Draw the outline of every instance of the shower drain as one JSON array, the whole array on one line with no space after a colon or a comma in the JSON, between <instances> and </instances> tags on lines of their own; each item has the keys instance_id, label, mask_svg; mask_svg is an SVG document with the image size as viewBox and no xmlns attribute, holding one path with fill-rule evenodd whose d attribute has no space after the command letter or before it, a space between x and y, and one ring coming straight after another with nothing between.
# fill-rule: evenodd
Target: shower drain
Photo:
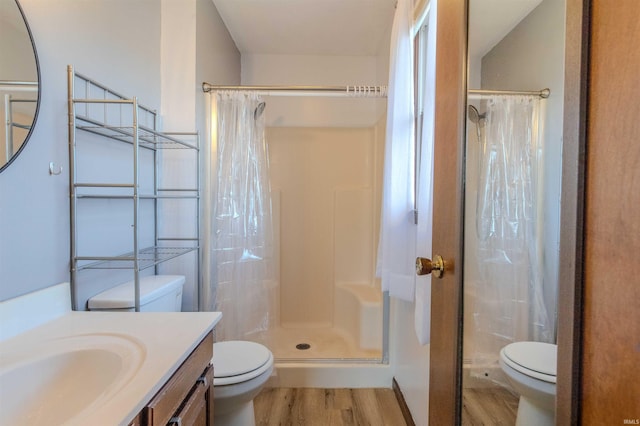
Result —
<instances>
[{"instance_id":1,"label":"shower drain","mask_svg":"<svg viewBox=\"0 0 640 426\"><path fill-rule=\"evenodd\" d=\"M301 350L305 350L310 349L311 345L307 343L300 343L296 345L296 349Z\"/></svg>"}]
</instances>

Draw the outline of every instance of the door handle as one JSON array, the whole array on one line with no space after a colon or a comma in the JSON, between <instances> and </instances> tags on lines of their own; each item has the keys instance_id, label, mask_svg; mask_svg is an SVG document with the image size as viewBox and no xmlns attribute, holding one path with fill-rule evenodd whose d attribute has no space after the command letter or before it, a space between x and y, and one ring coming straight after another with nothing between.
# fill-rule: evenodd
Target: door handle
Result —
<instances>
[{"instance_id":1,"label":"door handle","mask_svg":"<svg viewBox=\"0 0 640 426\"><path fill-rule=\"evenodd\" d=\"M419 257L416 258L416 274L420 276L423 275L431 274L437 278L442 278L445 270L445 264L443 258L439 255L435 255L433 261L427 258Z\"/></svg>"}]
</instances>

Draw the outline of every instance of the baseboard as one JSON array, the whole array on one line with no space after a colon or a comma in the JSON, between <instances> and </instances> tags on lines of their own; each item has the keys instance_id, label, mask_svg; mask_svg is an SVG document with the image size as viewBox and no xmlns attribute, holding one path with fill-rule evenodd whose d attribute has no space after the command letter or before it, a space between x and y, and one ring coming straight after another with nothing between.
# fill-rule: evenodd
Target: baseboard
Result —
<instances>
[{"instance_id":1,"label":"baseboard","mask_svg":"<svg viewBox=\"0 0 640 426\"><path fill-rule=\"evenodd\" d=\"M393 378L390 365L375 363L351 363L275 362L275 372L266 386L273 387L295 388L300 387L323 388L388 388L389 381Z\"/></svg>"},{"instance_id":2,"label":"baseboard","mask_svg":"<svg viewBox=\"0 0 640 426\"><path fill-rule=\"evenodd\" d=\"M404 419L407 426L416 426L408 406L403 395L398 383L394 377L392 383L392 387L396 398L401 410Z\"/></svg>"},{"instance_id":3,"label":"baseboard","mask_svg":"<svg viewBox=\"0 0 640 426\"><path fill-rule=\"evenodd\" d=\"M485 366L472 365L470 361L465 360L463 367L463 387L468 388L481 388L494 387L499 385L509 387L507 379L505 374L497 363Z\"/></svg>"}]
</instances>

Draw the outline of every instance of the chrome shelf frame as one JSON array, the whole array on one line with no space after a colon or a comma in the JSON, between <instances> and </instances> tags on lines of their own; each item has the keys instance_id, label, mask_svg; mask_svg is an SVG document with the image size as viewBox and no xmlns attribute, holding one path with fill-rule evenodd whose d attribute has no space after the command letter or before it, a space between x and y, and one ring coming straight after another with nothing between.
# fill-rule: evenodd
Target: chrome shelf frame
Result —
<instances>
[{"instance_id":1,"label":"chrome shelf frame","mask_svg":"<svg viewBox=\"0 0 640 426\"><path fill-rule=\"evenodd\" d=\"M156 275L159 264L197 250L195 280L200 281L200 188L201 184L200 145L198 132L162 132L158 130L158 119L156 111L139 103L136 97L128 98L100 83L74 71L70 64L67 68L68 101L69 165L70 195L70 281L73 310L78 310L78 271L96 269L110 270L125 269L133 271L135 292L135 310L140 311L140 271L154 267ZM133 204L131 231L131 252L121 254L78 255L78 201L83 200L124 200ZM125 183L101 182L79 182L77 178L77 131L92 133L108 140L130 144L132 148L131 162L132 180ZM162 188L159 183L159 159L156 151L177 149L193 151L195 187L173 188ZM159 227L158 201L171 200L194 200L195 228L192 236L161 236ZM140 248L140 201L153 202L154 246ZM140 191L140 149L150 150L152 154L153 170L153 191L145 193ZM196 282L195 288L200 289L200 282Z\"/></svg>"}]
</instances>

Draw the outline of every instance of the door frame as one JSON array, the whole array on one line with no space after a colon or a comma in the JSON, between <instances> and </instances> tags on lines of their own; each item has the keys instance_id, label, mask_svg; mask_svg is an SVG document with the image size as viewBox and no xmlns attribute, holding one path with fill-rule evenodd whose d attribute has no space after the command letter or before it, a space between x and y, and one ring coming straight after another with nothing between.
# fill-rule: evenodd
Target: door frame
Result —
<instances>
[{"instance_id":1,"label":"door frame","mask_svg":"<svg viewBox=\"0 0 640 426\"><path fill-rule=\"evenodd\" d=\"M580 397L582 316L583 292L584 227L587 113L588 99L589 34L590 28L590 0L566 0L565 61L563 132L562 184L560 227L560 261L558 289L557 330L558 352L557 365L556 404L556 424L565 425L578 425L580 421Z\"/></svg>"}]
</instances>

